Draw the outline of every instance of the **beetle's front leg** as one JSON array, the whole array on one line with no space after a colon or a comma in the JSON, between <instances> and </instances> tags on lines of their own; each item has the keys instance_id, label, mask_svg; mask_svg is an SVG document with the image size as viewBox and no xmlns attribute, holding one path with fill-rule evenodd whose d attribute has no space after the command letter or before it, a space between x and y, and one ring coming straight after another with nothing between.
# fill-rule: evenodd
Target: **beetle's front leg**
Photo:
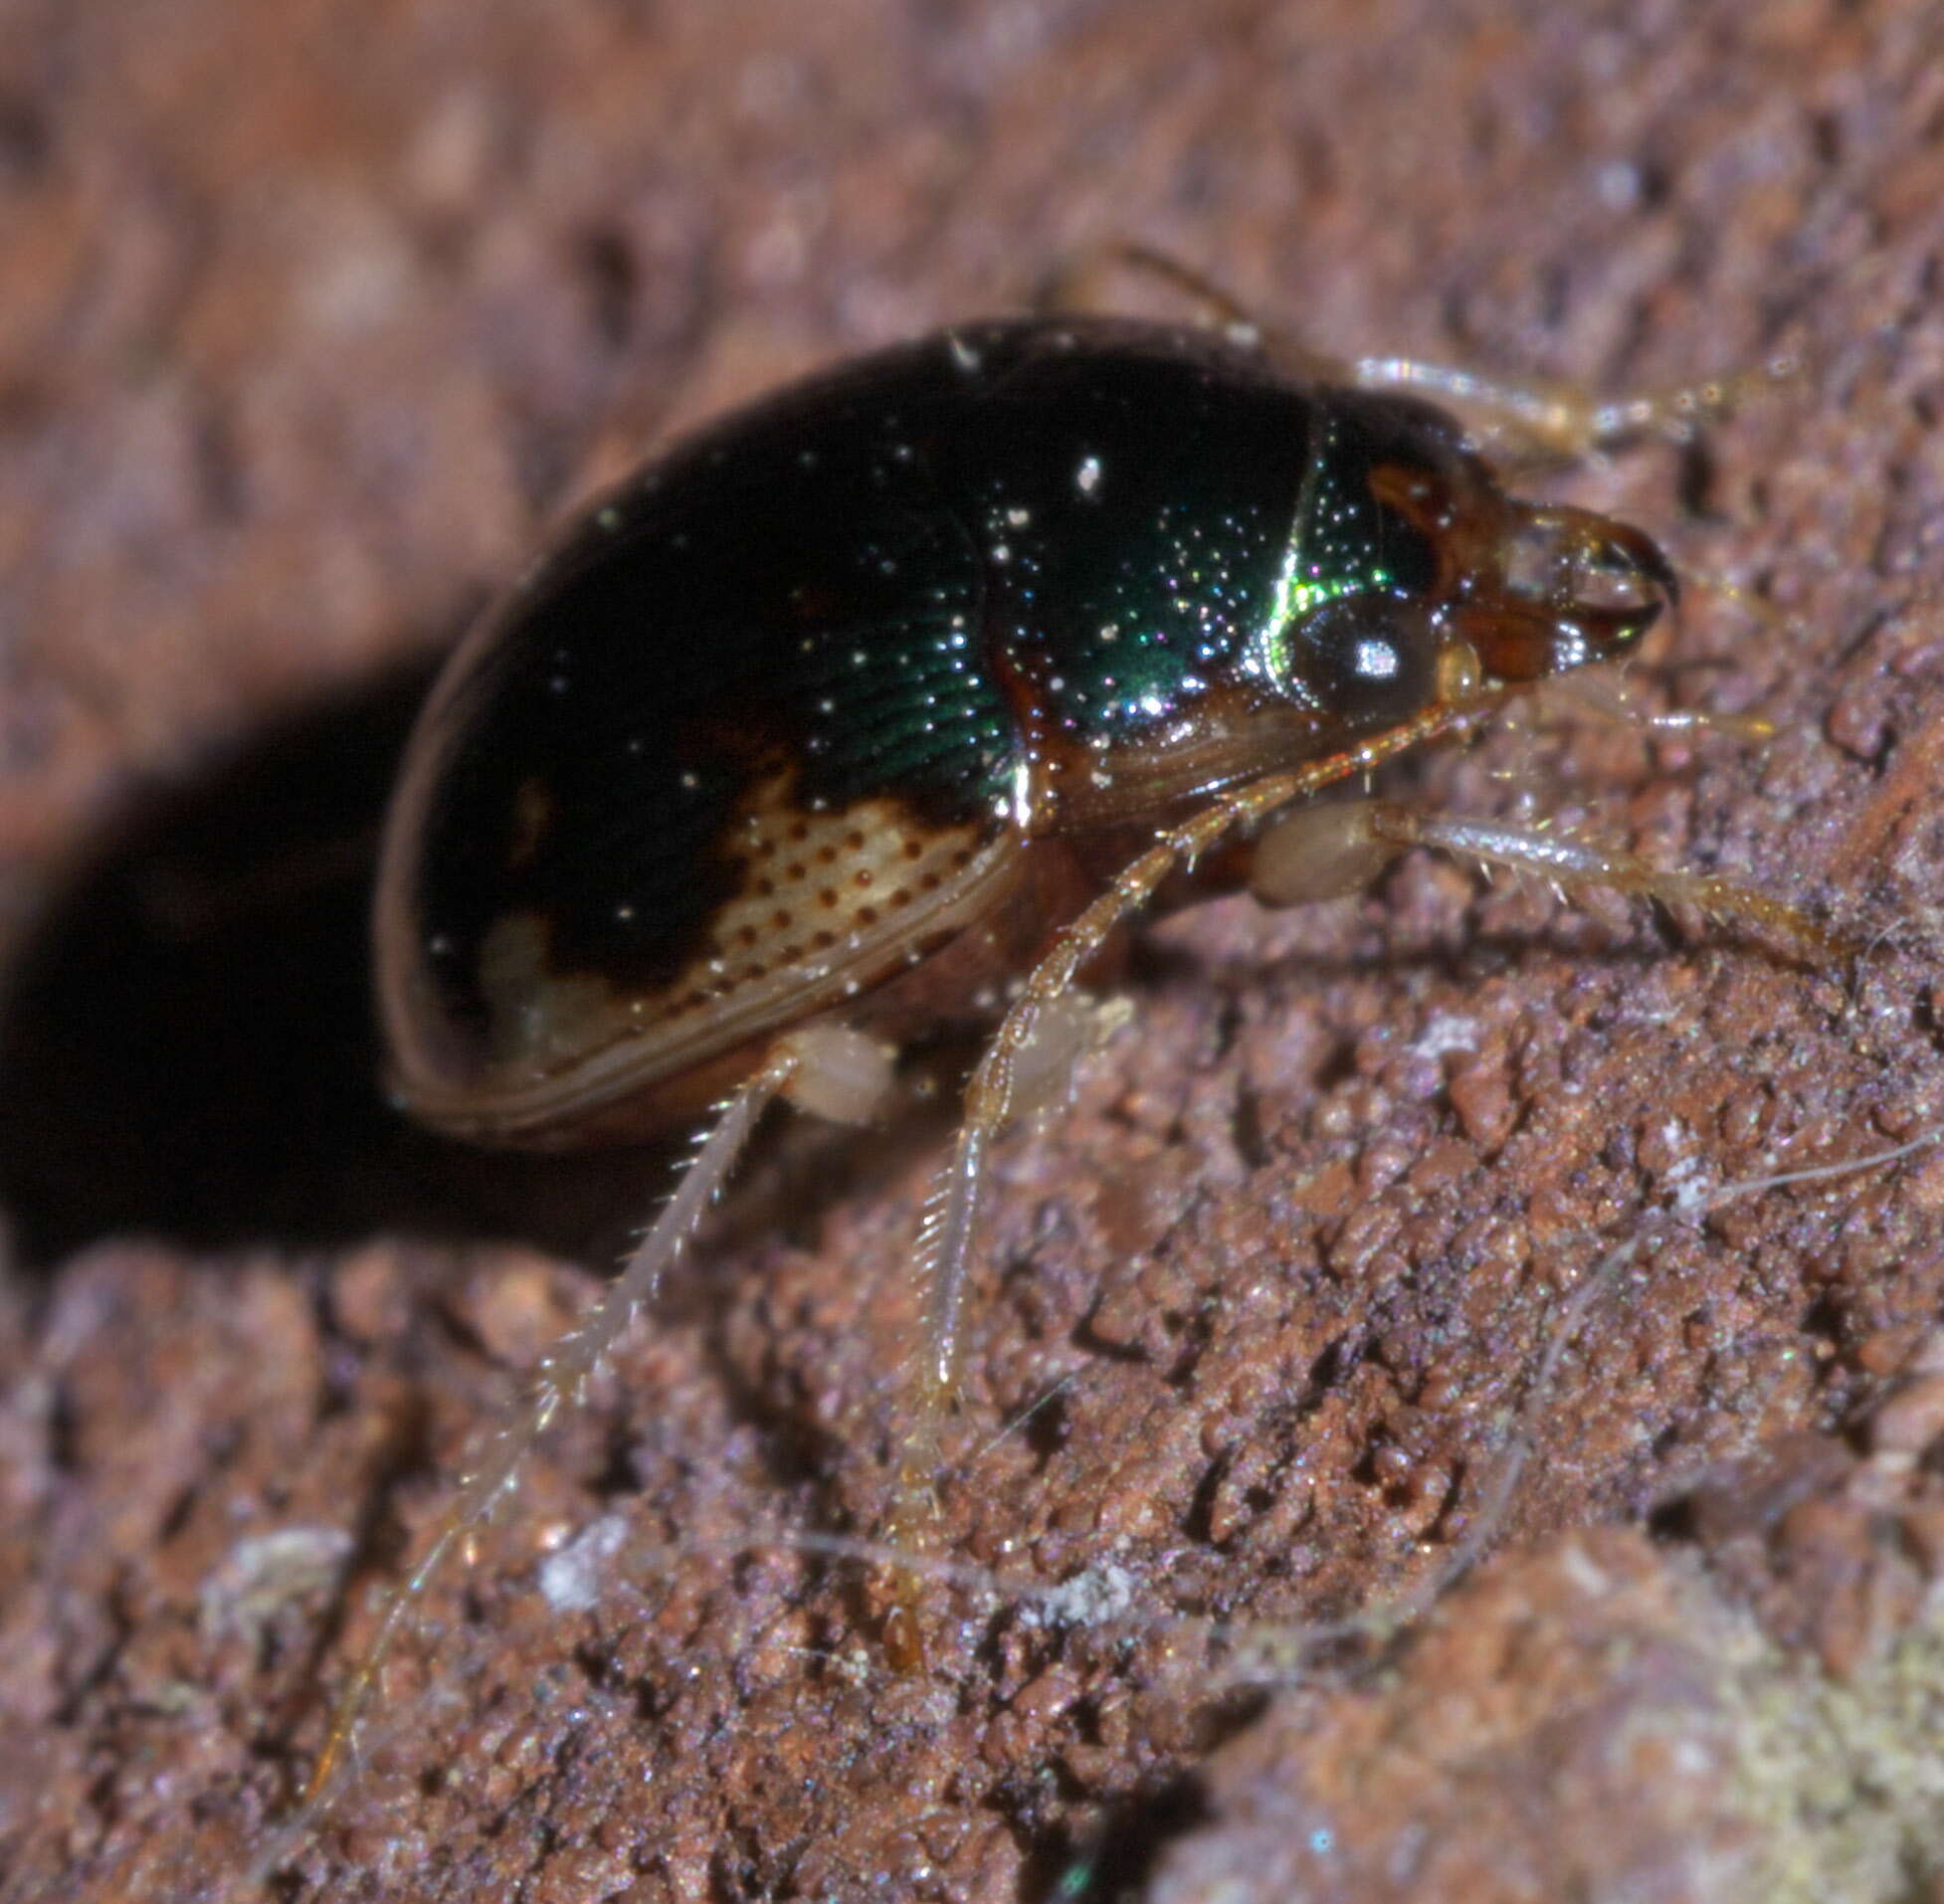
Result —
<instances>
[{"instance_id":1,"label":"beetle's front leg","mask_svg":"<svg viewBox=\"0 0 1944 1904\"><path fill-rule=\"evenodd\" d=\"M1362 887L1397 855L1412 847L1432 848L1481 866L1530 874L1567 891L1606 888L1671 905L1682 904L1782 941L1796 954L1820 963L1840 952L1846 941L1794 903L1722 875L1664 868L1631 853L1601 848L1541 829L1421 812L1390 800L1313 802L1287 811L1259 838L1251 873L1251 888L1265 904L1285 905L1344 895Z\"/></svg>"},{"instance_id":2,"label":"beetle's front leg","mask_svg":"<svg viewBox=\"0 0 1944 1904\"><path fill-rule=\"evenodd\" d=\"M1389 353L1346 360L1318 348L1291 331L1264 323L1233 291L1182 259L1138 241L1115 240L1094 246L1068 264L1044 286L1038 302L1042 310L1096 311L1112 306L1103 289L1116 274L1156 280L1194 302L1204 322L1261 351L1288 375L1303 381L1424 397L1453 411L1501 464L1515 468L1576 463L1622 443L1652 436L1685 444L1706 424L1732 412L1752 395L1802 376L1801 361L1787 352L1731 375L1605 399L1567 381L1486 372L1453 363Z\"/></svg>"},{"instance_id":3,"label":"beetle's front leg","mask_svg":"<svg viewBox=\"0 0 1944 1904\"><path fill-rule=\"evenodd\" d=\"M1699 709L1676 709L1651 713L1628 699L1617 685L1592 675L1563 675L1542 683L1534 692L1533 705L1541 718L1551 712L1576 721L1590 719L1651 734L1705 734L1745 743L1762 743L1775 737L1775 723L1764 715Z\"/></svg>"},{"instance_id":4,"label":"beetle's front leg","mask_svg":"<svg viewBox=\"0 0 1944 1904\"><path fill-rule=\"evenodd\" d=\"M1479 372L1464 367L1399 355L1361 357L1348 366L1347 380L1362 389L1421 395L1454 411L1500 465L1515 470L1576 463L1618 445L1650 437L1687 444L1705 424L1730 414L1753 395L1801 377L1800 361L1783 353L1758 366L1717 378L1604 400L1568 382Z\"/></svg>"}]
</instances>

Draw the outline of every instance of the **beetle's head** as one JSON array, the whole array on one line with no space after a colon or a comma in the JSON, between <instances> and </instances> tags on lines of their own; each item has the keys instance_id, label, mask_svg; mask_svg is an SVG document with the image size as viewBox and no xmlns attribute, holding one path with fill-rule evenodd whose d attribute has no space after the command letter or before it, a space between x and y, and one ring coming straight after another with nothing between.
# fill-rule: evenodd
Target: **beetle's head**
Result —
<instances>
[{"instance_id":1,"label":"beetle's head","mask_svg":"<svg viewBox=\"0 0 1944 1904\"><path fill-rule=\"evenodd\" d=\"M1583 508L1526 502L1506 494L1476 458L1458 455L1379 464L1369 476L1370 488L1391 524L1393 546L1419 546L1428 574L1423 585L1388 599L1360 596L1317 617L1310 639L1340 673L1366 661L1390 671L1383 681L1346 681L1342 708L1357 702L1394 717L1428 698L1465 698L1471 691L1528 685L1577 667L1626 656L1678 598L1677 578L1656 542L1641 529ZM1326 677L1331 666L1310 664L1310 672Z\"/></svg>"},{"instance_id":2,"label":"beetle's head","mask_svg":"<svg viewBox=\"0 0 1944 1904\"><path fill-rule=\"evenodd\" d=\"M1655 541L1638 528L1581 508L1524 504L1484 482L1453 492L1428 483L1416 473L1381 472L1374 487L1435 550L1436 579L1426 588L1362 592L1338 598L1310 614L1296 631L1291 651L1304 693L1353 728L1384 727L1411 716L1433 702L1465 700L1478 691L1529 685L1580 666L1625 657L1678 598L1677 578Z\"/></svg>"},{"instance_id":3,"label":"beetle's head","mask_svg":"<svg viewBox=\"0 0 1944 1904\"><path fill-rule=\"evenodd\" d=\"M1679 599L1676 577L1656 542L1638 528L1577 507L1510 504L1494 573L1485 575L1451 612L1452 631L1473 649L1487 682L1514 684L1533 682L1585 665L1620 658L1634 649L1662 613Z\"/></svg>"}]
</instances>

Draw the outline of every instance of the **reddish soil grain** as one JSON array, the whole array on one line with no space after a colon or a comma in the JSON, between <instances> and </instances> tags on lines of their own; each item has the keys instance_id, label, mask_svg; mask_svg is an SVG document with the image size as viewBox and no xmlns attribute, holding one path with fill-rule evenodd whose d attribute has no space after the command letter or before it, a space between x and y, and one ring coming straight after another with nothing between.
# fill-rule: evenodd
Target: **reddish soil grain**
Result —
<instances>
[{"instance_id":1,"label":"reddish soil grain","mask_svg":"<svg viewBox=\"0 0 1944 1904\"><path fill-rule=\"evenodd\" d=\"M1535 810L1681 864L1724 868L1884 936L1854 968L1807 970L1695 921L1515 889L1416 857L1359 899L1276 916L1231 901L1159 925L1134 962L1131 1025L1081 1068L1072 1107L1000 1145L966 1356L925 1670L888 1672L858 1568L755 1540L878 1525L900 1423L914 1220L950 1125L943 1105L864 1139L779 1131L680 1278L395 1655L355 1788L279 1872L277 1898L1184 1900L1907 1899L1938 1880L1944 1547L1944 1161L1934 1154L1709 1205L1723 1186L1900 1145L1944 1122L1937 1015L1944 742L1944 70L1934 6L1350 3L684 5L18 0L0 27L0 1177L9 1245L0 1292L0 1901L215 1898L300 1785L337 1685L453 1473L666 1179L668 1158L479 1158L400 1128L378 1094L362 974L362 898L391 760L433 660L562 505L670 430L810 363L1026 295L1091 240L1132 234L1202 265L1326 348L1405 349L1620 389L1674 384L1798 352L1808 374L1681 452L1652 445L1559 484L1656 531L1704 586L1639 687L1649 704L1761 711L1768 745L1552 721L1406 767L1398 785L1458 811ZM1519 1432L1533 1444L1490 1561L1406 1631L1280 1662L1258 1633L1396 1603L1451 1564ZM1535 1377L1562 1306L1625 1243L1546 1391Z\"/></svg>"}]
</instances>

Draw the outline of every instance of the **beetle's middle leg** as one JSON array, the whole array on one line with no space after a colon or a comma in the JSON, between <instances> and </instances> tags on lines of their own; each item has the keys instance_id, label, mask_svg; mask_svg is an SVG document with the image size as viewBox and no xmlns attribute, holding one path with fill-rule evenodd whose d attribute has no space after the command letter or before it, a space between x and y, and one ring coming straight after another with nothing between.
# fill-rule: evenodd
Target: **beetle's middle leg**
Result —
<instances>
[{"instance_id":1,"label":"beetle's middle leg","mask_svg":"<svg viewBox=\"0 0 1944 1904\"><path fill-rule=\"evenodd\" d=\"M1227 837L1444 732L1492 705L1493 695L1474 695L1438 702L1419 715L1332 756L1226 791L1186 821L1161 833L1090 904L1055 934L1049 950L1024 981L969 1081L956 1145L928 1213L917 1259L923 1292L923 1343L913 1388L910 1425L897 1467L884 1537L889 1546L922 1554L935 1544L938 1476L946 1422L956 1394L959 1328L973 1231L990 1148L1017 1108L1032 1052L1080 971L1097 955L1117 926L1144 905L1175 869L1189 866ZM883 1636L892 1664L910 1669L924 1658L916 1608L921 1584L915 1571L905 1573Z\"/></svg>"}]
</instances>

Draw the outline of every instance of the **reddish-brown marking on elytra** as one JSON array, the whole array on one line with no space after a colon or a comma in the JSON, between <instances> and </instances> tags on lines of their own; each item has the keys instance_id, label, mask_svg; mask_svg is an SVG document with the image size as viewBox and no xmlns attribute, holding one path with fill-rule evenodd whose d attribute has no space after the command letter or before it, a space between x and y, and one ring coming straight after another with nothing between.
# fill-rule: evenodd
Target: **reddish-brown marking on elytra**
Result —
<instances>
[{"instance_id":1,"label":"reddish-brown marking on elytra","mask_svg":"<svg viewBox=\"0 0 1944 1904\"><path fill-rule=\"evenodd\" d=\"M517 870L531 860L555 815L555 804L546 786L535 777L521 782L516 794L507 852L507 867Z\"/></svg>"},{"instance_id":2,"label":"reddish-brown marking on elytra","mask_svg":"<svg viewBox=\"0 0 1944 1904\"><path fill-rule=\"evenodd\" d=\"M1025 787L1018 793L1014 824L1031 837L1056 832L1065 816L1061 794L1068 785L1083 782L1097 763L1091 749L1061 732L1051 682L1059 669L1050 653L1010 640L1003 632L1003 617L989 617L983 647L988 672L1005 697L1017 735L1017 757L1028 768Z\"/></svg>"},{"instance_id":3,"label":"reddish-brown marking on elytra","mask_svg":"<svg viewBox=\"0 0 1944 1904\"><path fill-rule=\"evenodd\" d=\"M556 1142L577 1130L615 1135L658 1127L703 1110L723 1086L718 1070L725 1053L759 1043L765 1029L800 1016L807 996L837 1003L868 992L958 935L1011 877L992 815L960 827L938 827L887 796L822 814L798 805L792 769L750 785L719 837L739 883L717 906L689 961L657 984L627 984L617 976L565 969L543 917L495 939L495 965L481 986L492 1016L485 1066L456 1076L446 1097L415 1079L414 1104L421 1114L470 1134ZM894 870L905 897L898 904L859 902L887 890Z\"/></svg>"}]
</instances>

